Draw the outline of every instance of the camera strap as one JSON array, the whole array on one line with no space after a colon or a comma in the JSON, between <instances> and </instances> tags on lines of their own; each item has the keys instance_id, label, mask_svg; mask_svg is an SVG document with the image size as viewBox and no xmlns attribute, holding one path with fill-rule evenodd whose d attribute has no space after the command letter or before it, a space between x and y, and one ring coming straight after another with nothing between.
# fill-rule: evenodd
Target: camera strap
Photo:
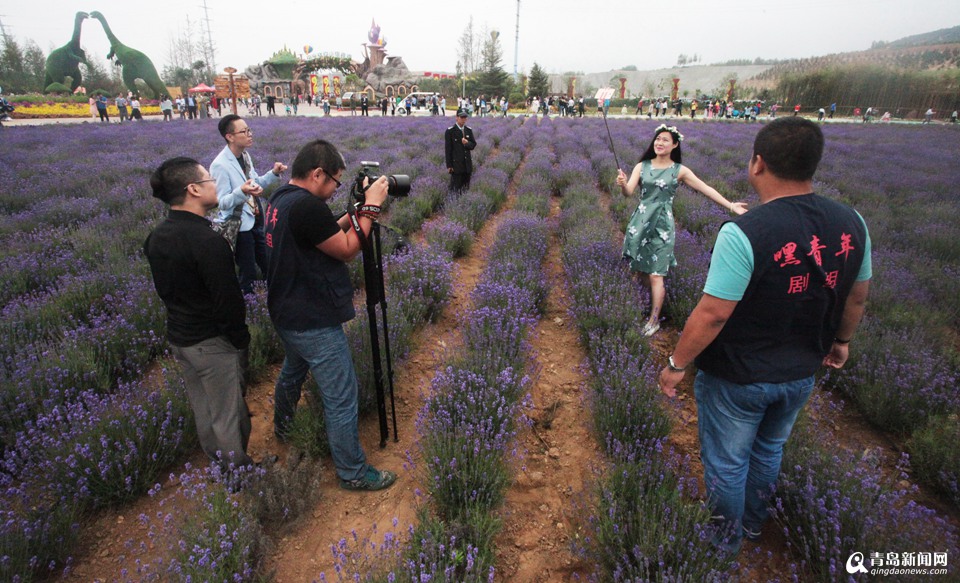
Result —
<instances>
[{"instance_id":1,"label":"camera strap","mask_svg":"<svg viewBox=\"0 0 960 583\"><path fill-rule=\"evenodd\" d=\"M348 205L347 214L354 231L355 231L362 246L366 246L367 239L362 230L356 208L352 205Z\"/></svg>"}]
</instances>

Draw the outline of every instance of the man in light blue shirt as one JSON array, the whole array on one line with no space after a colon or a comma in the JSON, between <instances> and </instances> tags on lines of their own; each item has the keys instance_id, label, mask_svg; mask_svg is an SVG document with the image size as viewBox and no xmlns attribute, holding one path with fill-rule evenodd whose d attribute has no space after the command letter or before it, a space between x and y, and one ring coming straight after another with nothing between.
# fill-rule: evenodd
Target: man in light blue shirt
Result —
<instances>
[{"instance_id":1,"label":"man in light blue shirt","mask_svg":"<svg viewBox=\"0 0 960 583\"><path fill-rule=\"evenodd\" d=\"M235 256L239 271L240 286L245 295L253 292L253 282L264 277L257 273L258 266L262 275L266 272L267 261L264 231L262 196L267 188L279 181L280 176L288 167L280 162L275 162L271 171L260 177L254 168L250 154L246 151L253 143L253 132L242 118L233 114L229 114L220 119L218 127L227 144L210 165L210 173L216 181L220 220L227 220L242 204L241 221L235 249Z\"/></svg>"}]
</instances>

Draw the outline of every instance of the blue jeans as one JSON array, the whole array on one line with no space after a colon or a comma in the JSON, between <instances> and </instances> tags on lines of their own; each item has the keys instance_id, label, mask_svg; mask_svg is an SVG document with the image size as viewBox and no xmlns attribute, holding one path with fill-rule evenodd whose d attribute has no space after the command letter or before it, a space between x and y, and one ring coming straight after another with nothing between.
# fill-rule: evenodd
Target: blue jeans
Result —
<instances>
[{"instance_id":1,"label":"blue jeans","mask_svg":"<svg viewBox=\"0 0 960 583\"><path fill-rule=\"evenodd\" d=\"M278 436L284 436L294 415L307 373L312 373L323 407L328 440L337 475L345 481L362 478L367 468L365 455L359 443L358 426L358 382L356 378L350 349L342 325L301 331L276 329L285 349L285 359L275 386L275 400L274 429Z\"/></svg>"},{"instance_id":2,"label":"blue jeans","mask_svg":"<svg viewBox=\"0 0 960 583\"><path fill-rule=\"evenodd\" d=\"M757 533L768 516L767 503L778 479L784 445L790 434L798 414L808 400L814 385L814 376L784 383L758 383L743 385L729 382L701 371L697 375L694 386L699 420L699 434L705 482L710 504L723 529L724 540L718 541L721 548L734 554L740 549L744 529Z\"/></svg>"}]
</instances>

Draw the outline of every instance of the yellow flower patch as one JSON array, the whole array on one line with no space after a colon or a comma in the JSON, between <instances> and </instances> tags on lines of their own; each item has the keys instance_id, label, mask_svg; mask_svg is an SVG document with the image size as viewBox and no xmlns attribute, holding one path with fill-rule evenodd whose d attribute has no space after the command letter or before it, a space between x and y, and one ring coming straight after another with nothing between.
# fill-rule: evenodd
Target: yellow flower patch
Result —
<instances>
[{"instance_id":1,"label":"yellow flower patch","mask_svg":"<svg viewBox=\"0 0 960 583\"><path fill-rule=\"evenodd\" d=\"M16 119L61 118L99 117L91 114L90 104L68 103L46 103L44 104L30 104L18 105L11 116ZM158 105L144 105L140 108L142 115L159 115L161 111ZM109 117L119 117L119 111L115 105L109 105L107 109ZM126 111L130 112L129 106Z\"/></svg>"}]
</instances>

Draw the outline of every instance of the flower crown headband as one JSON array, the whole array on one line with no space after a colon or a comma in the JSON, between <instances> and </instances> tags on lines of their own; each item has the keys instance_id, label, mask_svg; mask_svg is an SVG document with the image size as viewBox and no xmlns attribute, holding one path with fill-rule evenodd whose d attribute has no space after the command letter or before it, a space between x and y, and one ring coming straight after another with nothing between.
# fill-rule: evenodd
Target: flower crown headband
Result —
<instances>
[{"instance_id":1,"label":"flower crown headband","mask_svg":"<svg viewBox=\"0 0 960 583\"><path fill-rule=\"evenodd\" d=\"M662 124L655 129L655 135L662 130L668 131L673 135L681 142L683 141L684 137L679 131L676 126L666 126L666 124Z\"/></svg>"}]
</instances>

